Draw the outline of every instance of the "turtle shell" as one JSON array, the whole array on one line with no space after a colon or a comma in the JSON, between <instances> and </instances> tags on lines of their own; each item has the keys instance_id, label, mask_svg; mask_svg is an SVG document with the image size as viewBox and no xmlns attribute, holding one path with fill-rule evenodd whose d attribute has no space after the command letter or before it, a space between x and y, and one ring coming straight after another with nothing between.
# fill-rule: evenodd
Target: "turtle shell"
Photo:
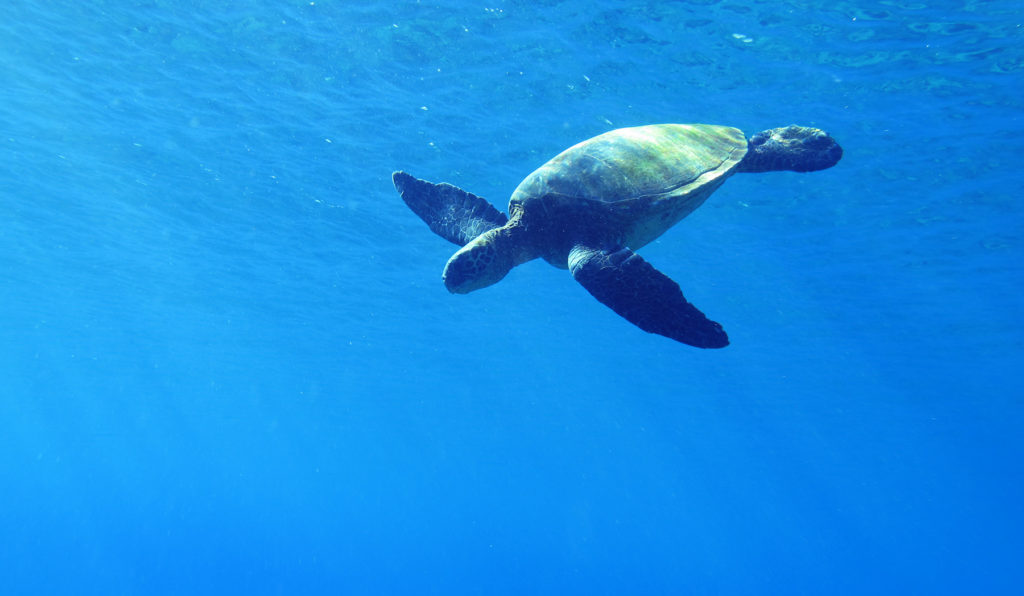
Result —
<instances>
[{"instance_id":1,"label":"turtle shell","mask_svg":"<svg viewBox=\"0 0 1024 596\"><path fill-rule=\"evenodd\" d=\"M698 207L732 173L747 152L747 142L742 132L736 128L712 125L661 124L618 129L597 136L566 149L526 177L514 192L510 202L510 211L519 205L529 210L531 201L542 200L549 213L552 206L581 207L604 212L606 217L615 219L623 230L624 238L634 249L649 242Z\"/></svg>"}]
</instances>

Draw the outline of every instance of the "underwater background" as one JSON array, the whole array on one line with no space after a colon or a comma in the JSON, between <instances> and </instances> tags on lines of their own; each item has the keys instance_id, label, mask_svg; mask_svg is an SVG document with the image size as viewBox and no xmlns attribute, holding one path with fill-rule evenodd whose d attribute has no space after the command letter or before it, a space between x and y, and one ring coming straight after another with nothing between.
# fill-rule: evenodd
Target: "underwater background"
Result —
<instances>
[{"instance_id":1,"label":"underwater background","mask_svg":"<svg viewBox=\"0 0 1024 596\"><path fill-rule=\"evenodd\" d=\"M1024 372L1024 215L1020 150L1024 129L1024 12L1016 1L701 1L275 2L100 1L53 4L11 0L0 9L0 578L2 594L169 593L1009 594L1024 582ZM462 186L503 208L521 178L576 141L616 128L664 121L734 125L748 133L793 123L823 128L840 140L845 158L829 171L734 176L700 209L641 252L730 334L731 347L704 351L638 330L592 298L565 272L538 260L517 268L499 285L462 297L448 294L439 273L455 247L432 233L400 200L389 178L393 169Z\"/></svg>"}]
</instances>

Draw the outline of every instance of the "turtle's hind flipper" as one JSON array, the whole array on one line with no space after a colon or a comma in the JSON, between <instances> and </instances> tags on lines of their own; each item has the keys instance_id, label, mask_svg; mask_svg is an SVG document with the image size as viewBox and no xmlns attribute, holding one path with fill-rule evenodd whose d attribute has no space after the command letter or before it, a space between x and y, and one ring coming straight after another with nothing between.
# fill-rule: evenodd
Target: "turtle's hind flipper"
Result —
<instances>
[{"instance_id":1,"label":"turtle's hind flipper","mask_svg":"<svg viewBox=\"0 0 1024 596\"><path fill-rule=\"evenodd\" d=\"M568 261L573 278L598 300L640 328L700 348L722 348L729 344L728 338L721 325L709 319L695 307L686 301L678 285L626 247L610 253L577 245L570 253Z\"/></svg>"},{"instance_id":2,"label":"turtle's hind flipper","mask_svg":"<svg viewBox=\"0 0 1024 596\"><path fill-rule=\"evenodd\" d=\"M481 234L491 229L504 226L508 220L506 216L484 199L447 183L436 184L416 178L402 171L393 173L394 185L407 205L438 235L460 246L464 246Z\"/></svg>"}]
</instances>

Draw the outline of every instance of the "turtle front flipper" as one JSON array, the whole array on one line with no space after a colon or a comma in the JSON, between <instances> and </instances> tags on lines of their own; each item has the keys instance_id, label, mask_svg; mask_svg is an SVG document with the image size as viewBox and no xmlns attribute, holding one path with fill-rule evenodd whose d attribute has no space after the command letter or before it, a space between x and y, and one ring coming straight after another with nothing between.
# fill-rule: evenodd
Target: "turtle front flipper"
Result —
<instances>
[{"instance_id":1,"label":"turtle front flipper","mask_svg":"<svg viewBox=\"0 0 1024 596\"><path fill-rule=\"evenodd\" d=\"M686 301L679 285L627 248L605 251L578 245L570 252L568 262L573 278L598 300L646 332L656 333L699 348L722 348L729 344L728 338L721 325L709 319L695 307Z\"/></svg>"},{"instance_id":2,"label":"turtle front flipper","mask_svg":"<svg viewBox=\"0 0 1024 596\"><path fill-rule=\"evenodd\" d=\"M504 226L508 220L506 216L484 199L447 183L436 184L416 178L402 171L393 172L393 182L405 203L438 235L460 246L464 246L483 233L492 229Z\"/></svg>"}]
</instances>

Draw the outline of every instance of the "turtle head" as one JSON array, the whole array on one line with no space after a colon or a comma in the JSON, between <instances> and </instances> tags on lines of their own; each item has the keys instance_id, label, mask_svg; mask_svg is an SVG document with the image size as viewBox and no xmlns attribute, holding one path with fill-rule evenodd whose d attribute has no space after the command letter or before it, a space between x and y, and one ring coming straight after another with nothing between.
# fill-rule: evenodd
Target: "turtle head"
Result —
<instances>
[{"instance_id":1,"label":"turtle head","mask_svg":"<svg viewBox=\"0 0 1024 596\"><path fill-rule=\"evenodd\" d=\"M835 139L820 129L791 125L786 127L775 128L763 131L752 136L748 141L748 152L739 166L740 172L760 172L786 170L800 172L816 171L832 167L842 158L842 149Z\"/></svg>"},{"instance_id":2,"label":"turtle head","mask_svg":"<svg viewBox=\"0 0 1024 596\"><path fill-rule=\"evenodd\" d=\"M457 251L446 264L442 278L447 289L453 293L465 294L491 285L501 280L517 264L513 258L514 252L510 250L509 232L505 227L492 229L480 235Z\"/></svg>"}]
</instances>

